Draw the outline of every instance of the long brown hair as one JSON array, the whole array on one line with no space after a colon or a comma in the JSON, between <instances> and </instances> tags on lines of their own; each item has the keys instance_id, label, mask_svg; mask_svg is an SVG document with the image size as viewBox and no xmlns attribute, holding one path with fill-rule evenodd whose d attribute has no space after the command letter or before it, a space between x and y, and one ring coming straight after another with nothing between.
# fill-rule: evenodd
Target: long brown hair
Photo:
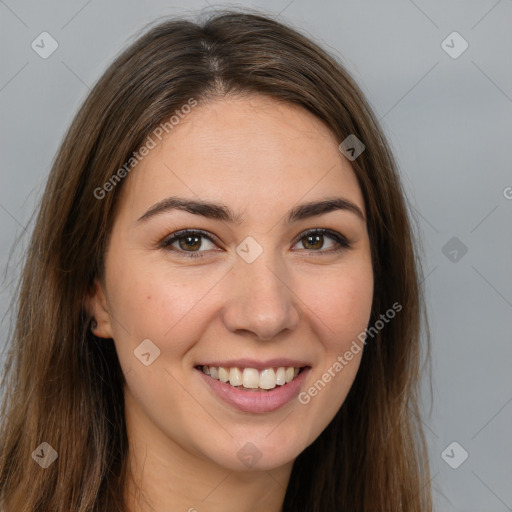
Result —
<instances>
[{"instance_id":1,"label":"long brown hair","mask_svg":"<svg viewBox=\"0 0 512 512\"><path fill-rule=\"evenodd\" d=\"M97 340L89 329L90 319L84 309L84 300L96 276L102 278L104 255L123 179L104 187L161 122L194 98L200 103L230 94L260 94L302 106L324 121L340 142L352 133L365 144L365 150L352 164L365 200L375 285L370 325L374 325L395 302L402 306L402 311L367 343L356 379L343 406L320 436L295 460L282 511L430 512L432 508L425 441L419 419L418 392L422 356L421 343L424 312L420 270L412 226L393 157L370 106L343 66L311 40L276 20L253 12L218 12L199 25L187 20L167 20L152 27L117 57L100 79L77 114L61 146L51 171L31 240L18 293L16 324L2 382L4 393L0 439L0 496L6 512L47 512L124 511L123 494L128 476L126 460L128 447L123 404L124 379L112 340ZM33 461L33 452L45 441L58 452L58 458L45 470Z\"/></svg>"}]
</instances>

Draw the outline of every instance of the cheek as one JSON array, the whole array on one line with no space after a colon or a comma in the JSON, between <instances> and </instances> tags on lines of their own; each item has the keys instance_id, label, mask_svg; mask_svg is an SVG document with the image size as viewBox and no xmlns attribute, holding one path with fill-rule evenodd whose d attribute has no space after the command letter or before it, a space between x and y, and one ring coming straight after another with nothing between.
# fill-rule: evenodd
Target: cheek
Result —
<instances>
[{"instance_id":1,"label":"cheek","mask_svg":"<svg viewBox=\"0 0 512 512\"><path fill-rule=\"evenodd\" d=\"M373 281L370 274L354 274L335 280L326 281L323 293L319 293L313 300L315 304L313 310L316 314L317 338L322 344L317 366L312 371L298 400L306 416L315 420L304 423L308 439L315 439L331 421L342 406L348 394L358 372L364 347L358 336L365 331L370 318L373 293Z\"/></svg>"},{"instance_id":2,"label":"cheek","mask_svg":"<svg viewBox=\"0 0 512 512\"><path fill-rule=\"evenodd\" d=\"M199 275L200 269L176 269L161 261L151 263L135 256L132 258L126 257L122 260L117 260L117 266L112 265L107 285L111 299L110 308L114 335L119 351L128 354L145 339L151 339L161 351L177 355L187 350L192 341L199 336L201 312L207 302L209 292L223 276L220 272L203 273Z\"/></svg>"},{"instance_id":3,"label":"cheek","mask_svg":"<svg viewBox=\"0 0 512 512\"><path fill-rule=\"evenodd\" d=\"M367 264L361 264L339 272L321 276L311 281L309 287L303 286L304 294L307 289L307 305L317 318L316 324L320 330L318 334L328 352L343 350L346 345L351 343L367 326L370 317L373 295L373 276L371 266ZM315 284L314 288L311 283Z\"/></svg>"}]
</instances>

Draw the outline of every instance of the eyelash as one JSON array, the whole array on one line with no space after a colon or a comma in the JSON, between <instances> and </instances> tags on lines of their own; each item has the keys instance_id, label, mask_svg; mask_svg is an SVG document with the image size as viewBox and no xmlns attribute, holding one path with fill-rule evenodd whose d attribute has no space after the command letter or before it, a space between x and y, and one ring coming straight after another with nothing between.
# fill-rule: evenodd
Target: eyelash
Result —
<instances>
[{"instance_id":1,"label":"eyelash","mask_svg":"<svg viewBox=\"0 0 512 512\"><path fill-rule=\"evenodd\" d=\"M205 256L202 253L209 251L200 251L190 252L179 249L171 248L172 244L177 241L188 236L196 236L205 238L215 244L215 240L204 231L195 229L185 229L172 234L163 239L160 243L160 247L167 250L174 251L187 258L200 258ZM339 247L335 249L325 250L310 250L308 251L322 255L330 253L334 253L351 248L351 244L345 236L338 232L322 228L318 228L314 229L308 230L299 235L294 245L310 235L326 235L338 243Z\"/></svg>"}]
</instances>

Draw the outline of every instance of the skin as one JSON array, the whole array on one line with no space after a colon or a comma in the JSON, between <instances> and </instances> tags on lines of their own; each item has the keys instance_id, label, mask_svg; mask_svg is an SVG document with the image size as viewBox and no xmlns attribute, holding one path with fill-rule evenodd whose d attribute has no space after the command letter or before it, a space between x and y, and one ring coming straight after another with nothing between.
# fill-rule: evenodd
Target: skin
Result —
<instances>
[{"instance_id":1,"label":"skin","mask_svg":"<svg viewBox=\"0 0 512 512\"><path fill-rule=\"evenodd\" d=\"M366 222L350 211L337 210L287 225L284 220L289 210L300 203L335 197L349 199L365 213L363 196L350 164L338 149L339 142L319 119L300 107L255 95L220 99L196 106L131 173L124 184L106 256L105 277L88 299L88 308L97 321L96 335L113 338L126 379L125 402L127 429L130 442L129 458L134 478L151 508L135 495L133 482L125 489L131 512L182 510L237 512L280 511L294 459L320 435L342 405L357 373L361 351L305 406L295 399L272 413L244 413L216 398L194 367L199 362L247 357L261 360L285 356L306 361L312 367L302 390L306 390L326 372L369 324L374 283ZM171 195L222 203L243 217L241 223L231 223L177 210L164 212L142 221L137 220L155 204ZM172 249L160 247L159 242L173 232L192 228L201 229L219 238L212 242L205 238L188 252L175 241ZM314 246L302 232L318 228L332 229L348 238L352 247L333 252L339 244L327 234ZM263 247L263 253L250 265L236 253L236 247L249 235ZM142 364L133 353L144 339L151 339L161 354L149 367ZM252 442L261 454L260 461L248 468L236 455L246 442ZM203 258L186 258L193 251L203 253Z\"/></svg>"}]
</instances>

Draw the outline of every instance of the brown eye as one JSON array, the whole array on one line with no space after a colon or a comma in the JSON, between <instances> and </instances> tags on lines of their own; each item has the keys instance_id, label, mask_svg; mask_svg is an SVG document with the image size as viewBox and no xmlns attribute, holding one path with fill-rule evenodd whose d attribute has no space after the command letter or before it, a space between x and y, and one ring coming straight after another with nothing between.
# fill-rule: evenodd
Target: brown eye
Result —
<instances>
[{"instance_id":1,"label":"brown eye","mask_svg":"<svg viewBox=\"0 0 512 512\"><path fill-rule=\"evenodd\" d=\"M202 243L201 236L193 235L195 236L191 236L181 237L177 239L180 249L187 250L193 250L198 249L200 248Z\"/></svg>"},{"instance_id":2,"label":"brown eye","mask_svg":"<svg viewBox=\"0 0 512 512\"><path fill-rule=\"evenodd\" d=\"M350 244L346 238L341 234L333 231L322 229L315 229L302 234L299 239L299 241L305 249L309 251L322 253L327 252L334 252L345 248L349 248ZM326 249L325 247L326 239L329 239L335 243L331 243Z\"/></svg>"},{"instance_id":3,"label":"brown eye","mask_svg":"<svg viewBox=\"0 0 512 512\"><path fill-rule=\"evenodd\" d=\"M204 249L204 242L206 241L215 247L215 245L211 238L202 231L192 230L183 230L172 234L165 238L160 244L161 247L167 250L175 252L186 257L204 257L202 253L207 252L210 248L207 247L206 250L198 250L200 249Z\"/></svg>"},{"instance_id":4,"label":"brown eye","mask_svg":"<svg viewBox=\"0 0 512 512\"><path fill-rule=\"evenodd\" d=\"M306 237L302 239L304 247L307 249L320 249L323 247L324 243L324 235L320 234L315 234L313 235L309 235Z\"/></svg>"}]
</instances>

